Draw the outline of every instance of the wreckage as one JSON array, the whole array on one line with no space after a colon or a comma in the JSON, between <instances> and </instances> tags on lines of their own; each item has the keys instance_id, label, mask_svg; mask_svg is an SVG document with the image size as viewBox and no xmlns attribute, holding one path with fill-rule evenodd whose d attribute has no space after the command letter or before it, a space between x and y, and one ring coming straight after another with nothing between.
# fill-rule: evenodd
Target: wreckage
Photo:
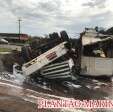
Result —
<instances>
[{"instance_id":1,"label":"wreckage","mask_svg":"<svg viewBox=\"0 0 113 112\"><path fill-rule=\"evenodd\" d=\"M108 35L102 34L97 32L96 29L90 29L86 28L85 32L81 34L82 47L81 60L81 72L80 74L85 76L89 75L87 76L112 76L113 74L113 37L112 35Z\"/></svg>"},{"instance_id":2,"label":"wreckage","mask_svg":"<svg viewBox=\"0 0 113 112\"><path fill-rule=\"evenodd\" d=\"M37 48L36 47L37 55L34 59L33 59L22 65L22 70L24 75L28 76L37 75L34 77L41 77L49 79L63 79L70 78L74 77L74 74L72 74L73 68L75 67L76 59L75 51L72 48L72 46L68 36L66 32L64 31L59 34L61 34L60 38L57 34L51 34L51 36L56 37L56 38L46 44L41 46ZM27 46L27 49L23 48L24 51L21 52L25 53L23 55L27 61L28 59L29 61L29 56L30 56L28 52L29 50Z\"/></svg>"},{"instance_id":3,"label":"wreckage","mask_svg":"<svg viewBox=\"0 0 113 112\"><path fill-rule=\"evenodd\" d=\"M31 44L34 46L24 46L22 47L21 56L23 57L24 63L25 64L20 64L22 69L21 68L23 74L27 77L33 78L36 79L40 77L46 79L51 79L70 80L74 79L76 75L93 76L112 76L113 74L113 67L112 69L113 63L113 38L112 36L98 33L95 29L86 29L85 32L81 33L80 38L75 40L77 41L75 42L70 39L65 31L62 31L59 37L58 33L49 34L50 40L41 45L34 43ZM17 69L20 67L16 66L12 69Z\"/></svg>"},{"instance_id":4,"label":"wreckage","mask_svg":"<svg viewBox=\"0 0 113 112\"><path fill-rule=\"evenodd\" d=\"M94 29L86 29L85 32L83 32L78 40L79 42L77 46L76 47L72 47L68 36L65 31L64 33L63 31L64 35L60 37L64 39L63 40L61 39L56 46L45 52L31 61L23 65L22 69L23 69L24 74L29 75L39 70L40 71L40 75L46 78L52 79L61 78L59 79L71 78L77 75L92 76L112 76L113 74L113 67L112 69L113 63L113 37L109 35L102 34L98 32ZM66 48L66 43L69 46L67 47ZM65 40L64 38L65 36L66 38ZM74 70L74 74L73 72Z\"/></svg>"},{"instance_id":5,"label":"wreckage","mask_svg":"<svg viewBox=\"0 0 113 112\"><path fill-rule=\"evenodd\" d=\"M24 64L23 63L22 70L24 75L28 76L34 74L40 75L40 76L45 78L52 79L61 78L59 79L71 78L75 76L76 74L80 75L97 76L111 76L113 73L113 68L112 70L113 62L113 40L111 36L109 35L104 35L99 33L94 29L86 29L85 32L82 33L80 38L78 40L78 45L72 47L72 44L66 32L65 31L61 32L61 36L59 38L58 34L51 34L50 36L53 38L52 41L47 42L45 45L41 46L36 49L37 53L36 57ZM24 57L28 57L29 59L30 54L26 56L25 51L24 52ZM74 70L74 74L73 72Z\"/></svg>"}]
</instances>

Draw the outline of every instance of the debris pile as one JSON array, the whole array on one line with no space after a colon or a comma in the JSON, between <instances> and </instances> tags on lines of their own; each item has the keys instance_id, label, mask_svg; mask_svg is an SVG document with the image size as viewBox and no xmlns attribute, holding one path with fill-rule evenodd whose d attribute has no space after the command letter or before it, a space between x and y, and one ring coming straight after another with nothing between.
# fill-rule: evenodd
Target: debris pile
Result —
<instances>
[{"instance_id":1,"label":"debris pile","mask_svg":"<svg viewBox=\"0 0 113 112\"><path fill-rule=\"evenodd\" d=\"M9 55L6 55L4 59L3 58L3 63L7 69L8 70L11 72L13 71L13 65L17 62L20 66L19 70L21 70L23 71L23 75L28 75L31 77L35 77L35 78L40 76L46 78L52 79L61 78L59 79L71 78L72 76L72 71L74 70L73 68L75 67L75 63L78 64L77 66L79 66L79 64L77 61L78 57L77 51L78 49L74 50L76 49L72 46L76 46L69 37L65 31L61 31L63 32L60 32L60 36L56 33L49 34L49 39L45 41L43 42L45 43L41 43L39 41L33 40L29 45L25 46L23 46L21 52L14 52ZM11 54L11 59L10 57ZM40 45L38 44L40 43ZM18 70L18 67L17 68Z\"/></svg>"}]
</instances>

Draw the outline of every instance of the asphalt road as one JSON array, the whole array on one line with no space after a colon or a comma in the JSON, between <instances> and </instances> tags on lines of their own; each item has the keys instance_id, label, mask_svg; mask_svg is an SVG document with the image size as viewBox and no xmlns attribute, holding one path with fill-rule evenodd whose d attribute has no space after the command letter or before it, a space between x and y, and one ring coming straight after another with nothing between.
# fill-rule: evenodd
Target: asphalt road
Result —
<instances>
[{"instance_id":1,"label":"asphalt road","mask_svg":"<svg viewBox=\"0 0 113 112\"><path fill-rule=\"evenodd\" d=\"M54 111L59 112L113 112L112 110L108 109L101 109L83 110L75 110L77 109L72 110L60 109L54 109L48 110L40 109L40 111L37 107L37 101L38 97L40 97L48 99L54 99L71 98L83 100L84 99L108 99L112 100L113 98L113 85L112 78L110 79L100 79L86 78L79 76L77 76L75 80L71 81L66 81L62 83L57 83L53 84L46 82L46 87L45 84L44 84L33 82L29 84L16 80L10 79L6 77L4 79L3 76L0 80L0 112L56 112Z\"/></svg>"}]
</instances>

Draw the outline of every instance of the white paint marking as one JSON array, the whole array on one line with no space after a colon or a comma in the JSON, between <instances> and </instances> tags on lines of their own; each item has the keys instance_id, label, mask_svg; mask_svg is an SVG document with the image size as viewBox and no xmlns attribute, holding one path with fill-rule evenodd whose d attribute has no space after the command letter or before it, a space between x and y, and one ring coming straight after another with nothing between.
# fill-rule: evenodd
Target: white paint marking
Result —
<instances>
[{"instance_id":1,"label":"white paint marking","mask_svg":"<svg viewBox=\"0 0 113 112\"><path fill-rule=\"evenodd\" d=\"M100 85L106 85L108 84L101 82L99 82L95 84L102 86Z\"/></svg>"},{"instance_id":2,"label":"white paint marking","mask_svg":"<svg viewBox=\"0 0 113 112\"><path fill-rule=\"evenodd\" d=\"M92 80L92 82L100 82L97 80Z\"/></svg>"},{"instance_id":3,"label":"white paint marking","mask_svg":"<svg viewBox=\"0 0 113 112\"><path fill-rule=\"evenodd\" d=\"M89 85L85 86L90 89L93 87Z\"/></svg>"},{"instance_id":4,"label":"white paint marking","mask_svg":"<svg viewBox=\"0 0 113 112\"><path fill-rule=\"evenodd\" d=\"M99 89L100 87L101 86L96 86L92 89Z\"/></svg>"},{"instance_id":5,"label":"white paint marking","mask_svg":"<svg viewBox=\"0 0 113 112\"><path fill-rule=\"evenodd\" d=\"M78 88L82 87L83 86L79 85L72 84L73 87Z\"/></svg>"}]
</instances>

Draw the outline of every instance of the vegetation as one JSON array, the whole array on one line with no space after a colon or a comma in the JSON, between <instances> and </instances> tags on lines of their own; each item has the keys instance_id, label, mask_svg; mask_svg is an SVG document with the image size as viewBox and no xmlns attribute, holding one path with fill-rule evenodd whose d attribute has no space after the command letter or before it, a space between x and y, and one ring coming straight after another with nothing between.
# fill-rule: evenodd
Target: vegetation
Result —
<instances>
[{"instance_id":1,"label":"vegetation","mask_svg":"<svg viewBox=\"0 0 113 112\"><path fill-rule=\"evenodd\" d=\"M113 35L113 27L112 27L108 29L107 28L106 34Z\"/></svg>"},{"instance_id":2,"label":"vegetation","mask_svg":"<svg viewBox=\"0 0 113 112\"><path fill-rule=\"evenodd\" d=\"M98 32L106 35L113 35L113 27L110 28L106 30L102 29Z\"/></svg>"},{"instance_id":3,"label":"vegetation","mask_svg":"<svg viewBox=\"0 0 113 112\"><path fill-rule=\"evenodd\" d=\"M8 48L0 48L0 52L11 52L12 50Z\"/></svg>"}]
</instances>

